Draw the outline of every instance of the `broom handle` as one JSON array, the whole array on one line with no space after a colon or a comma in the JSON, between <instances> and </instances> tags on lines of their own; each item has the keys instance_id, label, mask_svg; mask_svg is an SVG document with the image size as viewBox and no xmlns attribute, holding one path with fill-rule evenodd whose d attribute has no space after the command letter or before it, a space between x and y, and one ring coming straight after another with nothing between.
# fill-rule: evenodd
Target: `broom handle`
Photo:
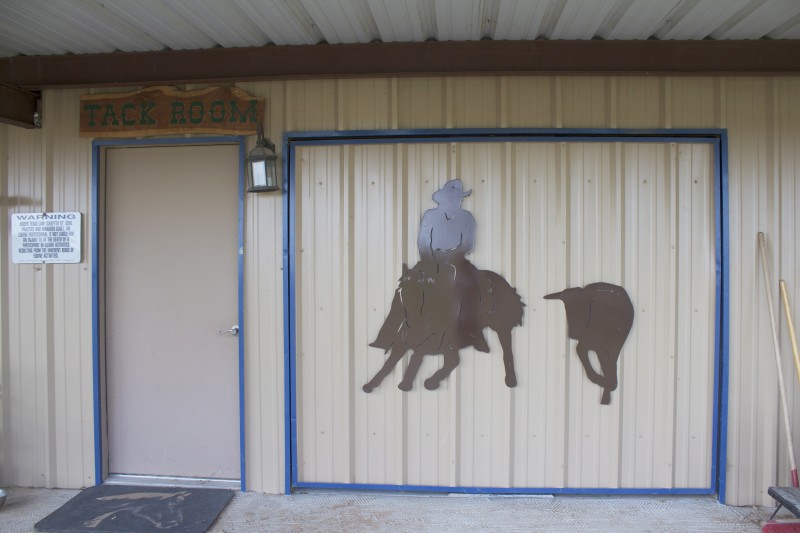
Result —
<instances>
[{"instance_id":1,"label":"broom handle","mask_svg":"<svg viewBox=\"0 0 800 533\"><path fill-rule=\"evenodd\" d=\"M786 284L784 280L780 280L779 283L788 329L791 342L793 355L798 381L800 384L800 355L798 352L798 346L790 308L787 295Z\"/></svg>"},{"instance_id":2,"label":"broom handle","mask_svg":"<svg viewBox=\"0 0 800 533\"><path fill-rule=\"evenodd\" d=\"M759 232L758 237L761 260L766 290L773 340L775 360L777 369L779 389L783 413L783 417L784 423L790 462L793 487L798 487L799 483L795 458L791 428L789 418L784 381L781 366L780 346L776 323L771 290L771 283L768 272L766 259L764 234Z\"/></svg>"}]
</instances>

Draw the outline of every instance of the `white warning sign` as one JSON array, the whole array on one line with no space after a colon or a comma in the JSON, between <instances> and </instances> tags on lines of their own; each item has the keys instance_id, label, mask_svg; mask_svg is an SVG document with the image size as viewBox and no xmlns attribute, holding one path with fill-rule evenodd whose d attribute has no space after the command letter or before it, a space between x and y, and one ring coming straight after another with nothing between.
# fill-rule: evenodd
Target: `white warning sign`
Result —
<instances>
[{"instance_id":1,"label":"white warning sign","mask_svg":"<svg viewBox=\"0 0 800 533\"><path fill-rule=\"evenodd\" d=\"M16 213L11 215L11 227L12 259L14 263L79 263L81 256L81 212L63 212L61 213Z\"/></svg>"}]
</instances>

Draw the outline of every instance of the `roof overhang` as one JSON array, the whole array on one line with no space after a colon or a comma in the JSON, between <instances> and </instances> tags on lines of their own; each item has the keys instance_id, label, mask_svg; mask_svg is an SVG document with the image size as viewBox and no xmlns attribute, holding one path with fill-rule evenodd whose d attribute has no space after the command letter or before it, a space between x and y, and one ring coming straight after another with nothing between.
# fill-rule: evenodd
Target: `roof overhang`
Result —
<instances>
[{"instance_id":1,"label":"roof overhang","mask_svg":"<svg viewBox=\"0 0 800 533\"><path fill-rule=\"evenodd\" d=\"M128 86L191 83L229 83L240 81L304 78L449 75L583 74L674 75L794 75L800 73L800 40L607 41L595 40L556 41L539 40L535 41L491 41L386 43L219 48L196 50L43 56L19 56L0 59L0 84L24 88Z\"/></svg>"},{"instance_id":2,"label":"roof overhang","mask_svg":"<svg viewBox=\"0 0 800 533\"><path fill-rule=\"evenodd\" d=\"M18 56L0 59L0 121L24 127L34 127L33 112L38 104L38 90L49 88L166 85L190 83L229 83L260 80L347 77L459 75L536 75L559 74L600 75L612 74L637 75L800 75L800 40L738 40L668 41L585 40L485 41L386 43L218 48L198 50L40 56Z\"/></svg>"}]
</instances>

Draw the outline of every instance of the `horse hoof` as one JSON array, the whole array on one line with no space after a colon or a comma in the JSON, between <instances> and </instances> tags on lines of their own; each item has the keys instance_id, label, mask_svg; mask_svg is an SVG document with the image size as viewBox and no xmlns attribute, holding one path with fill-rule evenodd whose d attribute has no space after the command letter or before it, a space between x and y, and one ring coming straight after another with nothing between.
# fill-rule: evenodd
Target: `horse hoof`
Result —
<instances>
[{"instance_id":1,"label":"horse hoof","mask_svg":"<svg viewBox=\"0 0 800 533\"><path fill-rule=\"evenodd\" d=\"M505 382L507 386L507 387L511 388L516 387L517 383L516 378L513 376L508 376L510 377L506 377Z\"/></svg>"},{"instance_id":2,"label":"horse hoof","mask_svg":"<svg viewBox=\"0 0 800 533\"><path fill-rule=\"evenodd\" d=\"M371 393L374 388L374 387L369 384L365 384L362 388L362 390L366 393Z\"/></svg>"},{"instance_id":3,"label":"horse hoof","mask_svg":"<svg viewBox=\"0 0 800 533\"><path fill-rule=\"evenodd\" d=\"M398 389L408 392L412 389L413 384L409 383L402 382L398 385Z\"/></svg>"},{"instance_id":4,"label":"horse hoof","mask_svg":"<svg viewBox=\"0 0 800 533\"><path fill-rule=\"evenodd\" d=\"M439 388L440 382L432 378L428 378L430 379L425 380L424 385L427 390L435 390Z\"/></svg>"}]
</instances>

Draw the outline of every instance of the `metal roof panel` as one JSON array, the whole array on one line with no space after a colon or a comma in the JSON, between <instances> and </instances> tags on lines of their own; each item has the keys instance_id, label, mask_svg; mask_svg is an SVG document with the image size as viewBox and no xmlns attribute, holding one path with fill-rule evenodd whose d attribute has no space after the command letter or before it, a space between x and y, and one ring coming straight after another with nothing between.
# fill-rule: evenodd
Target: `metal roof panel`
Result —
<instances>
[{"instance_id":1,"label":"metal roof panel","mask_svg":"<svg viewBox=\"0 0 800 533\"><path fill-rule=\"evenodd\" d=\"M431 39L446 41L563 39L681 39L800 39L800 0L511 0L135 0L0 0L0 57L19 55L51 55L132 51L176 50L281 45L305 45L321 43L420 42Z\"/></svg>"},{"instance_id":2,"label":"metal roof panel","mask_svg":"<svg viewBox=\"0 0 800 533\"><path fill-rule=\"evenodd\" d=\"M540 36L544 19L548 7L551 2L543 1L530 2L525 0L500 0L496 29L494 38L498 40L534 40Z\"/></svg>"}]
</instances>

